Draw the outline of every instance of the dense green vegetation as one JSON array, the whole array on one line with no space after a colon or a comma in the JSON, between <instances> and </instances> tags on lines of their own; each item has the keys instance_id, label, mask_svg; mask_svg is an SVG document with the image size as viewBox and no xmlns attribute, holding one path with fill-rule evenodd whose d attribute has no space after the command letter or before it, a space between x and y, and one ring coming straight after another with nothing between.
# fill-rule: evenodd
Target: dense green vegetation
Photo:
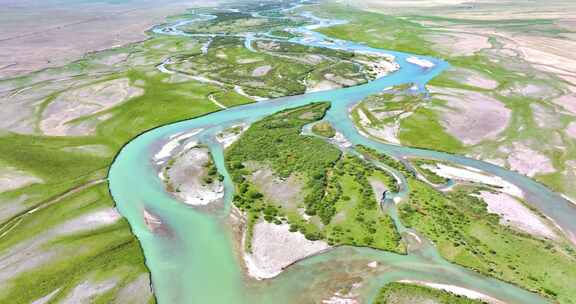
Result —
<instances>
[{"instance_id":1,"label":"dense green vegetation","mask_svg":"<svg viewBox=\"0 0 576 304\"><path fill-rule=\"evenodd\" d=\"M373 304L422 304L426 303L447 304L480 304L484 302L467 298L462 296L453 294L449 292L413 284L401 283L394 282L388 284L381 289Z\"/></svg>"},{"instance_id":2,"label":"dense green vegetation","mask_svg":"<svg viewBox=\"0 0 576 304\"><path fill-rule=\"evenodd\" d=\"M373 166L352 155L344 155L336 148L317 137L300 135L301 129L304 125L320 120L330 105L326 103L316 103L307 106L282 111L253 124L226 152L226 162L237 189L234 204L240 209L248 214L249 228L262 214L265 220L277 223L289 223L291 231L300 231L310 240L326 239L331 245L343 245L366 246L404 253L404 247L390 217L382 213L368 179L380 173L379 178L391 178L384 175ZM255 168L270 168L278 178L285 180L292 176L300 176L304 181L304 199L293 205L275 201L274 195L265 195L266 189L261 189L250 180ZM304 208L306 217L299 212L298 208Z\"/></svg>"},{"instance_id":3,"label":"dense green vegetation","mask_svg":"<svg viewBox=\"0 0 576 304\"><path fill-rule=\"evenodd\" d=\"M334 137L336 133L335 129L334 129L330 123L326 121L322 121L317 123L313 125L312 130L313 133L319 136L330 138Z\"/></svg>"}]
</instances>

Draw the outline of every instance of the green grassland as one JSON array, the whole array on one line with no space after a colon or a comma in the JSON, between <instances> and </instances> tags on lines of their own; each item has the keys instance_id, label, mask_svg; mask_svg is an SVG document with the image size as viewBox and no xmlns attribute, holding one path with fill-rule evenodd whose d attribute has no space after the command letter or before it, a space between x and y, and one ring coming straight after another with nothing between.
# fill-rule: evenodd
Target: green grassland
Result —
<instances>
[{"instance_id":1,"label":"green grassland","mask_svg":"<svg viewBox=\"0 0 576 304\"><path fill-rule=\"evenodd\" d=\"M446 291L434 289L428 287L411 284L394 282L388 284L381 289L373 304L422 304L426 303L449 304L480 304L484 302L467 298L462 296L456 295Z\"/></svg>"},{"instance_id":2,"label":"green grassland","mask_svg":"<svg viewBox=\"0 0 576 304\"><path fill-rule=\"evenodd\" d=\"M342 153L338 149L317 137L300 135L301 128L305 125L320 120L330 105L327 103L317 103L311 105L279 112L252 125L226 152L226 163L236 185L235 206L247 213L250 227L261 217L270 222L290 224L291 231L300 231L310 240L326 239L331 245L344 245L365 246L403 253L405 249L390 217L381 211L368 179L374 177L381 179L392 178L383 174L373 166L362 161L357 157ZM249 179L253 172L250 168L249 163L257 163L261 167L269 167L279 179L286 179L293 175L301 176L305 184L303 192L307 195L294 206L284 207L272 197L268 197ZM301 214L297 209L303 209L308 218Z\"/></svg>"},{"instance_id":3,"label":"green grassland","mask_svg":"<svg viewBox=\"0 0 576 304\"><path fill-rule=\"evenodd\" d=\"M99 297L92 299L92 303L109 303L124 288L139 277L148 275L138 242L130 232L128 223L122 219L111 225L96 227L75 227L81 231L70 234L56 233L62 223L86 216L95 211L112 208L114 204L108 192L107 184L102 182L72 194L27 216L4 237L0 246L1 252L26 244L31 247L40 246L31 257L46 255L48 260L36 267L14 275L10 282L11 289L4 289L0 293L0 302L11 303L30 303L56 290L53 300L61 300L76 286L87 280L94 283L112 280L116 282L113 289L101 297L106 296L107 301L99 302ZM150 292L143 291L139 299L151 303L155 300ZM83 222L82 226L89 225Z\"/></svg>"},{"instance_id":4,"label":"green grassland","mask_svg":"<svg viewBox=\"0 0 576 304\"><path fill-rule=\"evenodd\" d=\"M411 189L408 202L399 206L400 216L406 226L411 227L424 234L435 243L441 255L450 261L473 269L480 272L512 283L555 299L562 303L574 303L574 290L571 286L576 285L576 253L566 241L558 242L536 238L520 233L500 224L498 216L487 212L486 205L483 201L472 195L477 192L476 188L459 188L453 192L443 193L420 181L410 178L408 182Z\"/></svg>"},{"instance_id":5,"label":"green grassland","mask_svg":"<svg viewBox=\"0 0 576 304\"><path fill-rule=\"evenodd\" d=\"M330 123L326 121L322 121L317 123L313 125L312 130L313 133L319 136L328 137L326 138L331 138L335 136L336 132Z\"/></svg>"}]
</instances>

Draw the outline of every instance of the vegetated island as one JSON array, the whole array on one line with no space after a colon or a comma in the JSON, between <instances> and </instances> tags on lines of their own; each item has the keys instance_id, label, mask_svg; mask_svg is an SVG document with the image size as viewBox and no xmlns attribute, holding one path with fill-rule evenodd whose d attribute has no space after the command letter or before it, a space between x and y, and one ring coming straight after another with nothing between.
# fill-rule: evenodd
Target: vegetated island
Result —
<instances>
[{"instance_id":1,"label":"vegetated island","mask_svg":"<svg viewBox=\"0 0 576 304\"><path fill-rule=\"evenodd\" d=\"M328 109L330 103L315 103L310 105L279 112L253 124L241 137L226 150L226 164L235 184L234 205L245 220L243 247L250 272L261 278L275 276L285 267L302 258L334 246L345 245L370 247L404 254L405 248L390 216L381 210L379 203L385 189L394 179L389 173L349 153L343 152L322 138L300 134L303 126L320 120ZM273 247L278 245L291 249L283 251ZM306 250L307 246L314 250Z\"/></svg>"}]
</instances>

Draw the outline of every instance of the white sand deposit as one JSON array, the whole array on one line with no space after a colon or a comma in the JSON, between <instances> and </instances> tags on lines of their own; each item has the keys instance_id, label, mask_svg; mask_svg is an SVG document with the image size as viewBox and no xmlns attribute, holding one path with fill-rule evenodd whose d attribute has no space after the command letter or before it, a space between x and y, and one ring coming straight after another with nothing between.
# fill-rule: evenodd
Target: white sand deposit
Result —
<instances>
[{"instance_id":1,"label":"white sand deposit","mask_svg":"<svg viewBox=\"0 0 576 304\"><path fill-rule=\"evenodd\" d=\"M366 127L365 129L368 134L372 136L382 140L388 143L400 145L400 141L398 136L400 130L400 126L399 122L395 122L395 123L382 126L378 128Z\"/></svg>"},{"instance_id":2,"label":"white sand deposit","mask_svg":"<svg viewBox=\"0 0 576 304\"><path fill-rule=\"evenodd\" d=\"M332 297L328 299L322 300L322 304L359 304L362 303L358 300L357 299L345 298L337 296L332 296Z\"/></svg>"},{"instance_id":3,"label":"white sand deposit","mask_svg":"<svg viewBox=\"0 0 576 304\"><path fill-rule=\"evenodd\" d=\"M143 211L143 218L144 222L147 227L151 232L155 232L161 230L163 226L163 223L161 219L157 216L156 216L149 211L145 209Z\"/></svg>"},{"instance_id":4,"label":"white sand deposit","mask_svg":"<svg viewBox=\"0 0 576 304\"><path fill-rule=\"evenodd\" d=\"M513 143L513 150L509 155L507 160L511 169L530 177L540 174L554 173L555 169L552 164L551 160L546 156L536 151L532 150L528 147L520 143Z\"/></svg>"},{"instance_id":5,"label":"white sand deposit","mask_svg":"<svg viewBox=\"0 0 576 304\"><path fill-rule=\"evenodd\" d=\"M505 193L495 193L487 191L480 192L480 197L486 202L487 206L488 212L500 215L501 218L500 223L520 230L529 234L550 238L556 238L556 235L552 229L537 215L515 198Z\"/></svg>"},{"instance_id":6,"label":"white sand deposit","mask_svg":"<svg viewBox=\"0 0 576 304\"><path fill-rule=\"evenodd\" d=\"M352 147L353 145L342 133L338 132L336 132L335 136L330 139L330 142L338 146L339 147L344 149Z\"/></svg>"},{"instance_id":7,"label":"white sand deposit","mask_svg":"<svg viewBox=\"0 0 576 304\"><path fill-rule=\"evenodd\" d=\"M327 80L322 80L309 85L307 87L306 93L318 92L323 91L331 90L341 88L341 85L338 84L334 82Z\"/></svg>"},{"instance_id":8,"label":"white sand deposit","mask_svg":"<svg viewBox=\"0 0 576 304\"><path fill-rule=\"evenodd\" d=\"M154 156L154 161L159 162L168 158L174 154L174 150L180 146L183 142L192 137L200 133L204 129L194 129L184 133L179 133L170 137L168 141L162 145L162 146Z\"/></svg>"},{"instance_id":9,"label":"white sand deposit","mask_svg":"<svg viewBox=\"0 0 576 304\"><path fill-rule=\"evenodd\" d=\"M231 127L218 134L217 133L216 139L224 148L225 149L232 145L232 144L238 140L245 131L249 128L249 124L239 124Z\"/></svg>"},{"instance_id":10,"label":"white sand deposit","mask_svg":"<svg viewBox=\"0 0 576 304\"><path fill-rule=\"evenodd\" d=\"M416 57L409 57L405 60L408 62L419 66L426 69L434 67L435 65L434 63L428 60L422 58Z\"/></svg>"},{"instance_id":11,"label":"white sand deposit","mask_svg":"<svg viewBox=\"0 0 576 304\"><path fill-rule=\"evenodd\" d=\"M364 136L368 137L371 136L384 141L388 143L399 145L400 143L398 136L400 129L400 120L406 118L406 116L400 117L393 122L388 124L375 126L371 121L362 108L356 108L359 109L355 112L358 114L360 120L359 122L362 127L367 134L366 135L361 132ZM375 111L370 113L381 120L382 120L392 115L399 114L401 113L391 112L379 113ZM413 114L411 113L405 113L408 114Z\"/></svg>"},{"instance_id":12,"label":"white sand deposit","mask_svg":"<svg viewBox=\"0 0 576 304\"><path fill-rule=\"evenodd\" d=\"M52 298L60 291L60 288L58 288L50 293L32 302L32 304L45 304L49 303Z\"/></svg>"},{"instance_id":13,"label":"white sand deposit","mask_svg":"<svg viewBox=\"0 0 576 304\"><path fill-rule=\"evenodd\" d=\"M264 101L268 99L266 98L250 95L245 92L241 86L236 85L234 88L234 91L239 94L246 97L256 101Z\"/></svg>"},{"instance_id":14,"label":"white sand deposit","mask_svg":"<svg viewBox=\"0 0 576 304\"><path fill-rule=\"evenodd\" d=\"M65 299L60 302L61 303L67 304L90 303L94 296L103 294L115 287L117 283L115 279L102 282L91 282L85 281L75 287L68 295Z\"/></svg>"},{"instance_id":15,"label":"white sand deposit","mask_svg":"<svg viewBox=\"0 0 576 304\"><path fill-rule=\"evenodd\" d=\"M435 166L431 165L425 165L422 167L426 168L443 177L455 180L460 180L469 182L478 183L499 187L501 191L516 197L523 197L523 191L514 185L497 176L489 175L482 171L469 167L455 167L439 163Z\"/></svg>"},{"instance_id":16,"label":"white sand deposit","mask_svg":"<svg viewBox=\"0 0 576 304\"><path fill-rule=\"evenodd\" d=\"M166 167L164 172L167 178L166 182L171 193L181 201L189 205L196 206L203 206L223 200L224 195L224 185L217 178L213 178L212 183L205 183L203 179L207 175L205 165L210 161L211 157L208 148L192 148L186 150L175 158L170 167Z\"/></svg>"},{"instance_id":17,"label":"white sand deposit","mask_svg":"<svg viewBox=\"0 0 576 304\"><path fill-rule=\"evenodd\" d=\"M325 241L309 241L299 232L290 232L288 224L278 225L266 222L259 222L254 227L252 243L252 254L244 254L244 260L250 276L259 280L272 278L278 275L288 266L304 258L331 248Z\"/></svg>"},{"instance_id":18,"label":"white sand deposit","mask_svg":"<svg viewBox=\"0 0 576 304\"><path fill-rule=\"evenodd\" d=\"M480 292L462 287L446 284L442 284L423 281L413 280L402 280L398 282L405 283L423 285L431 288L438 289L450 292L454 294L463 296L467 297L471 299L481 300L486 302L490 304L506 304L503 302Z\"/></svg>"}]
</instances>

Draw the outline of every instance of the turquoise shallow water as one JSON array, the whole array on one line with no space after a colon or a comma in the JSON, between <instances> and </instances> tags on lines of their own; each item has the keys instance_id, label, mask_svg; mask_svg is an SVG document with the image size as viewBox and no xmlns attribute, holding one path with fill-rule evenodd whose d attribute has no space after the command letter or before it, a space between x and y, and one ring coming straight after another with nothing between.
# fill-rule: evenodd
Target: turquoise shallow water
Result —
<instances>
[{"instance_id":1,"label":"turquoise shallow water","mask_svg":"<svg viewBox=\"0 0 576 304\"><path fill-rule=\"evenodd\" d=\"M226 225L233 188L224 167L222 148L214 140L214 133L239 122L250 122L280 110L319 101L330 101L332 106L326 118L353 143L362 144L398 156L427 156L480 169L499 176L518 186L525 192L530 203L554 220L569 233L576 231L576 208L558 195L528 178L502 168L479 161L443 153L388 145L369 140L359 134L348 117L348 109L363 98L397 84L415 83L421 88L431 79L447 68L449 64L434 58L424 58L435 63L435 68L425 69L405 61L410 54L378 50L345 41L333 40L327 43L325 37L312 31L313 27L297 29L306 37L291 40L296 43L358 51L384 52L395 56L402 69L388 76L361 86L283 98L242 106L157 128L139 136L126 145L118 155L109 172L110 190L122 215L126 217L141 244L152 275L153 288L160 303L297 303L318 302L317 296L323 288L351 277L363 278L360 291L364 299L370 299L383 283L402 279L425 280L471 288L511 303L545 303L542 298L511 285L487 278L447 262L440 258L432 247L426 246L404 256L368 249L344 247L297 263L277 278L263 282L246 281L233 248L231 235ZM198 211L175 200L165 192L152 160L159 143L164 142L172 135L196 128L204 129L198 138L210 146L219 170L225 175L226 203L224 209L214 212ZM147 229L143 217L144 208L158 216L166 226L170 234L154 234ZM377 261L386 266L386 271L371 271L364 266L371 261ZM328 21L317 19L319 24L333 24Z\"/></svg>"}]
</instances>

